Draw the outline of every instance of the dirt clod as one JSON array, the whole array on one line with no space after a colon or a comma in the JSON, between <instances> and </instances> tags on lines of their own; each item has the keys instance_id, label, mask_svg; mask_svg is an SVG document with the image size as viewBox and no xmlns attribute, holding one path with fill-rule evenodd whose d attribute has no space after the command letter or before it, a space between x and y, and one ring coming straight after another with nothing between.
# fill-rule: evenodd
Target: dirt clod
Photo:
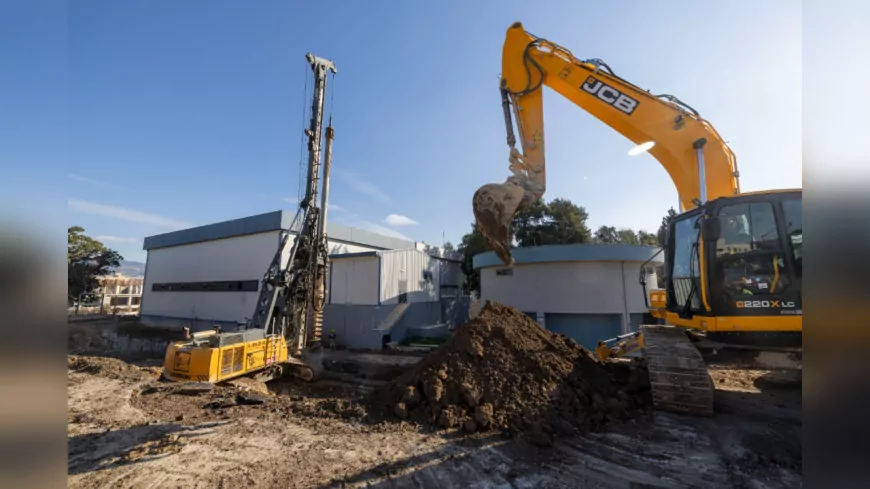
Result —
<instances>
[{"instance_id":1,"label":"dirt clod","mask_svg":"<svg viewBox=\"0 0 870 489\"><path fill-rule=\"evenodd\" d=\"M427 400L432 403L438 403L441 399L443 392L443 383L440 377L434 376L430 376L424 383L424 392Z\"/></svg>"},{"instance_id":2,"label":"dirt clod","mask_svg":"<svg viewBox=\"0 0 870 489\"><path fill-rule=\"evenodd\" d=\"M528 432L543 445L549 445L550 434L571 433L595 429L607 421L627 419L632 413L649 407L650 397L647 375L632 375L636 370L646 368L640 363L602 363L587 350L568 338L545 330L524 314L510 307L489 302L478 316L458 328L450 339L413 368L385 388L389 407L403 402L408 415L396 417L424 420L444 428L462 426L470 433L486 429L505 430L516 433ZM418 389L423 390L419 400L413 393Z\"/></svg>"},{"instance_id":3,"label":"dirt clod","mask_svg":"<svg viewBox=\"0 0 870 489\"><path fill-rule=\"evenodd\" d=\"M478 425L482 428L486 428L492 423L493 419L493 406L487 403L477 406L475 410L474 418Z\"/></svg>"},{"instance_id":4,"label":"dirt clod","mask_svg":"<svg viewBox=\"0 0 870 489\"><path fill-rule=\"evenodd\" d=\"M177 389L177 393L185 395L198 395L212 392L214 385L209 383L201 382L192 382L183 385Z\"/></svg>"},{"instance_id":5,"label":"dirt clod","mask_svg":"<svg viewBox=\"0 0 870 489\"><path fill-rule=\"evenodd\" d=\"M473 357L482 357L484 354L484 349L482 344L480 340L476 338L472 338L467 344L466 349L467 353Z\"/></svg>"},{"instance_id":6,"label":"dirt clod","mask_svg":"<svg viewBox=\"0 0 870 489\"><path fill-rule=\"evenodd\" d=\"M469 390L464 393L463 397L466 405L470 408L476 408L478 401L478 396L476 392L472 390Z\"/></svg>"},{"instance_id":7,"label":"dirt clod","mask_svg":"<svg viewBox=\"0 0 870 489\"><path fill-rule=\"evenodd\" d=\"M457 420L456 411L453 406L448 406L448 407L441 409L438 418L438 425L442 427L447 429L451 428L455 425Z\"/></svg>"},{"instance_id":8,"label":"dirt clod","mask_svg":"<svg viewBox=\"0 0 870 489\"><path fill-rule=\"evenodd\" d=\"M236 403L240 405L263 405L266 401L263 396L246 391L238 392L236 399Z\"/></svg>"},{"instance_id":9,"label":"dirt clod","mask_svg":"<svg viewBox=\"0 0 870 489\"><path fill-rule=\"evenodd\" d=\"M407 386L401 398L401 402L409 406L414 407L419 404L421 400L421 396L419 391L416 387L412 386Z\"/></svg>"}]
</instances>

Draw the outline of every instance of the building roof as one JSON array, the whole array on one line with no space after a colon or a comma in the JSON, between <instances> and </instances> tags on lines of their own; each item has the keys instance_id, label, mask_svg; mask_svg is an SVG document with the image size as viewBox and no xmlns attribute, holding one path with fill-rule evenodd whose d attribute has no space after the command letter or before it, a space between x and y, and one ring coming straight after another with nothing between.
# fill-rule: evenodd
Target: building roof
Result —
<instances>
[{"instance_id":1,"label":"building roof","mask_svg":"<svg viewBox=\"0 0 870 489\"><path fill-rule=\"evenodd\" d=\"M329 260L369 257L376 257L388 253L409 251L427 255L434 259L439 260L456 263L461 263L460 259L453 257L437 256L439 255L430 254L418 249L401 249L397 250L364 251L362 252L347 253L333 254L329 255Z\"/></svg>"},{"instance_id":2,"label":"building roof","mask_svg":"<svg viewBox=\"0 0 870 489\"><path fill-rule=\"evenodd\" d=\"M146 237L143 244L143 250L171 247L285 229L289 229L297 213L281 210L268 213L232 220ZM349 227L336 222L328 222L326 233L330 240L387 250L398 249L415 249L415 242L387 236L360 229ZM294 233L300 228L297 222L293 229Z\"/></svg>"},{"instance_id":3,"label":"building roof","mask_svg":"<svg viewBox=\"0 0 870 489\"><path fill-rule=\"evenodd\" d=\"M516 264L581 261L623 261L646 262L660 251L660 247L617 244L571 244L569 245L550 245L533 247L513 248L512 253ZM473 256L473 265L475 269L490 267L501 267L505 266L494 252L487 252ZM663 263L665 254L661 253L650 261L653 263Z\"/></svg>"}]
</instances>

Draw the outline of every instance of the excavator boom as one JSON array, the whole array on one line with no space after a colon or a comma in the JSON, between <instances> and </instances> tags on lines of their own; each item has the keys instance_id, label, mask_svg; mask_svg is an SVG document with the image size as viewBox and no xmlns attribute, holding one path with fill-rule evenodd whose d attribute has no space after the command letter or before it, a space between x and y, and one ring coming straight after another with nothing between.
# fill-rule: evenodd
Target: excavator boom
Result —
<instances>
[{"instance_id":1,"label":"excavator boom","mask_svg":"<svg viewBox=\"0 0 870 489\"><path fill-rule=\"evenodd\" d=\"M598 59L579 60L563 47L528 33L518 21L508 28L503 48L501 90L507 133L510 176L504 183L483 185L473 196L473 206L477 227L505 264L512 264L510 223L518 211L544 195L546 189L545 140L543 109L543 85L548 86L627 138L640 148L645 149L663 166L673 181L678 192L682 212L708 200L740 193L736 157L714 128L692 108L671 95L655 95L617 76L606 63ZM513 128L515 122L519 139L519 150Z\"/></svg>"}]
</instances>

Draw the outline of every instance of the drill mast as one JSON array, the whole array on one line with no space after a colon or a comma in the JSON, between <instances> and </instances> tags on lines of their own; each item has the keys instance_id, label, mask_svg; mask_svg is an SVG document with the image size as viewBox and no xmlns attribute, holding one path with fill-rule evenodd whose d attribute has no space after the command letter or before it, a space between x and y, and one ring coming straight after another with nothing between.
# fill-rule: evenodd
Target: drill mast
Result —
<instances>
[{"instance_id":1,"label":"drill mast","mask_svg":"<svg viewBox=\"0 0 870 489\"><path fill-rule=\"evenodd\" d=\"M332 144L334 132L330 121L326 131L326 147L323 159L323 175L321 179L321 149L325 96L328 72L338 73L332 62L308 53L306 57L311 66L314 77L314 89L309 127L304 131L308 138L308 159L305 195L289 228L283 230L279 247L263 279L254 314L248 327L265 329L267 334L281 334L287 338L289 347L298 357L306 347L317 345L321 339L321 317L325 300L325 281L328 258L328 250L326 232L326 215ZM322 198L319 207L317 200L319 192ZM293 232L297 233L293 240Z\"/></svg>"}]
</instances>

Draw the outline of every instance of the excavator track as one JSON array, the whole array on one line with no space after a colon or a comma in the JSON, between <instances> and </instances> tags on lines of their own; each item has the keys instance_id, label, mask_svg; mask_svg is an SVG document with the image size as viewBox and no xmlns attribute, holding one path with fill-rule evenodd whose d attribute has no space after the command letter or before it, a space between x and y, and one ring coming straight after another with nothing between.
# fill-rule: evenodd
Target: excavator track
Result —
<instances>
[{"instance_id":1,"label":"excavator track","mask_svg":"<svg viewBox=\"0 0 870 489\"><path fill-rule=\"evenodd\" d=\"M683 414L709 416L713 415L713 400L714 386L708 372L706 364L700 352L693 344L683 330L675 326L646 325L641 328L645 343L645 355L648 367L655 409Z\"/></svg>"}]
</instances>

